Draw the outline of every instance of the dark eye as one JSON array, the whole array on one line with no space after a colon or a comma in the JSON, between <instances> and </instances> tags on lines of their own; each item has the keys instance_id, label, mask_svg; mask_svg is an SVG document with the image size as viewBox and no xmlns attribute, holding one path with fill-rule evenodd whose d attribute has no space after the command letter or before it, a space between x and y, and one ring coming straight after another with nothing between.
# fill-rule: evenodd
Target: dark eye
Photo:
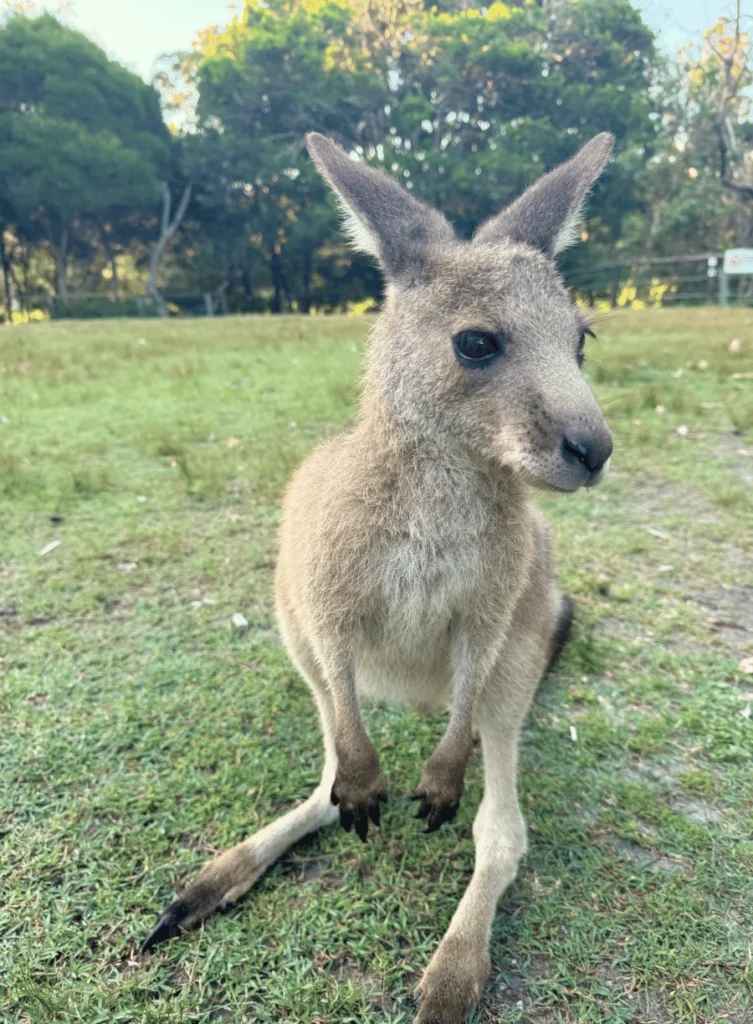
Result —
<instances>
[{"instance_id":1,"label":"dark eye","mask_svg":"<svg viewBox=\"0 0 753 1024\"><path fill-rule=\"evenodd\" d=\"M504 336L500 333L493 333L473 329L461 332L454 337L453 341L456 355L459 361L465 365L477 367L489 363L504 352Z\"/></svg>"},{"instance_id":2,"label":"dark eye","mask_svg":"<svg viewBox=\"0 0 753 1024\"><path fill-rule=\"evenodd\" d=\"M584 351L586 339L587 336L594 338L596 337L595 333L590 328L586 327L582 331L580 336L577 355L578 365L582 366L584 359Z\"/></svg>"}]
</instances>

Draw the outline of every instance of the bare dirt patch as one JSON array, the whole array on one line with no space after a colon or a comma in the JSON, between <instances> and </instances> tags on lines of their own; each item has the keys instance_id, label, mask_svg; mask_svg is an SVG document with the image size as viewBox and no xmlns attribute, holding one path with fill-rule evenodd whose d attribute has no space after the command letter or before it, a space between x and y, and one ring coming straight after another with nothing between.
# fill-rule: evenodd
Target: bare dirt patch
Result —
<instances>
[{"instance_id":1,"label":"bare dirt patch","mask_svg":"<svg viewBox=\"0 0 753 1024\"><path fill-rule=\"evenodd\" d=\"M321 951L314 960L314 969L325 972L335 979L337 985L350 983L361 991L373 1006L384 1012L392 1012L397 1002L385 990L383 978L373 974L361 966L345 951L335 954L327 954Z\"/></svg>"},{"instance_id":2,"label":"bare dirt patch","mask_svg":"<svg viewBox=\"0 0 753 1024\"><path fill-rule=\"evenodd\" d=\"M613 471L611 475L630 482L631 491L628 506L634 514L634 520L648 529L656 529L656 524L665 518L669 512L681 509L687 515L691 515L696 522L709 523L718 523L720 518L713 504L695 489L664 480L654 476L640 476L627 472Z\"/></svg>"},{"instance_id":3,"label":"bare dirt patch","mask_svg":"<svg viewBox=\"0 0 753 1024\"><path fill-rule=\"evenodd\" d=\"M635 1024L675 1024L676 1019L668 1010L666 1004L655 990L651 989L636 993L635 998L637 1012L634 1018Z\"/></svg>"},{"instance_id":4,"label":"bare dirt patch","mask_svg":"<svg viewBox=\"0 0 753 1024\"><path fill-rule=\"evenodd\" d=\"M657 871L669 873L684 873L686 865L683 859L679 858L672 859L646 847L612 833L602 836L602 842L642 871Z\"/></svg>"},{"instance_id":5,"label":"bare dirt patch","mask_svg":"<svg viewBox=\"0 0 753 1024\"><path fill-rule=\"evenodd\" d=\"M744 442L742 437L734 435L724 439L715 447L715 454L720 460L724 460L730 470L746 485L753 485L753 446Z\"/></svg>"},{"instance_id":6,"label":"bare dirt patch","mask_svg":"<svg viewBox=\"0 0 753 1024\"><path fill-rule=\"evenodd\" d=\"M676 760L657 762L651 762L640 759L622 769L619 777L627 781L638 781L644 783L660 783L674 788L678 783L678 777L687 770L687 764L681 760Z\"/></svg>"},{"instance_id":7,"label":"bare dirt patch","mask_svg":"<svg viewBox=\"0 0 753 1024\"><path fill-rule=\"evenodd\" d=\"M694 821L705 824L719 822L723 816L720 809L696 798L686 797L681 797L673 800L671 804L673 810L679 812Z\"/></svg>"},{"instance_id":8,"label":"bare dirt patch","mask_svg":"<svg viewBox=\"0 0 753 1024\"><path fill-rule=\"evenodd\" d=\"M688 769L687 764L680 760L661 763L648 762L640 760L623 768L618 776L625 781L651 785L662 785L670 789L669 805L673 811L683 814L691 820L704 824L721 822L723 818L723 812L719 807L684 792L677 792L677 787L682 784L682 776Z\"/></svg>"},{"instance_id":9,"label":"bare dirt patch","mask_svg":"<svg viewBox=\"0 0 753 1024\"><path fill-rule=\"evenodd\" d=\"M528 1003L523 975L514 967L507 967L501 974L499 978L487 986L485 993L485 1003L489 1005L493 1004L497 1006L517 1006L520 1010Z\"/></svg>"},{"instance_id":10,"label":"bare dirt patch","mask_svg":"<svg viewBox=\"0 0 753 1024\"><path fill-rule=\"evenodd\" d=\"M710 610L706 624L712 632L737 649L753 649L753 587L738 585L715 590L703 595L697 599L701 605Z\"/></svg>"}]
</instances>

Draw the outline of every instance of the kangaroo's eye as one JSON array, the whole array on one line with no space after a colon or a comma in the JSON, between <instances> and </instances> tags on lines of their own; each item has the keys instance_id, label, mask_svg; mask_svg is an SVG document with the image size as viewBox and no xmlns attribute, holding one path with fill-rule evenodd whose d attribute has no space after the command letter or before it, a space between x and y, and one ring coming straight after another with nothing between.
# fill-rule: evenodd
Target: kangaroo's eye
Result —
<instances>
[{"instance_id":1,"label":"kangaroo's eye","mask_svg":"<svg viewBox=\"0 0 753 1024\"><path fill-rule=\"evenodd\" d=\"M474 329L461 332L454 337L453 342L456 355L459 361L465 365L478 367L490 362L504 353L504 336L500 333L493 333Z\"/></svg>"},{"instance_id":2,"label":"kangaroo's eye","mask_svg":"<svg viewBox=\"0 0 753 1024\"><path fill-rule=\"evenodd\" d=\"M595 333L589 328L587 327L582 330L579 341L577 355L578 365L581 366L584 360L584 351L587 336L594 338L596 337Z\"/></svg>"}]
</instances>

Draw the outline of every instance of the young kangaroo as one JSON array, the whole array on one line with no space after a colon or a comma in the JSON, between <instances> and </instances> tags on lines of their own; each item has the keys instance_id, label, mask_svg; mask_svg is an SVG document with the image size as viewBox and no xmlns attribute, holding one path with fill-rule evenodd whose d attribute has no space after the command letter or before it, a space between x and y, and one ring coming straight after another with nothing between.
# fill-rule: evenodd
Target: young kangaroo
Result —
<instances>
[{"instance_id":1,"label":"young kangaroo","mask_svg":"<svg viewBox=\"0 0 753 1024\"><path fill-rule=\"evenodd\" d=\"M386 299L370 340L363 396L355 426L315 449L294 476L285 494L276 578L277 611L285 644L318 703L326 754L321 782L306 801L205 866L183 896L166 908L144 949L197 923L217 908L238 899L297 839L336 820L366 841L369 819L378 826L388 787L358 710L361 696L402 700L421 710L451 707L448 729L426 764L414 795L430 832L455 816L475 731L480 734L485 776L484 794L473 825L477 861L470 883L423 977L417 1024L461 1024L480 997L490 968L488 944L498 898L514 877L527 841L516 792L518 735L542 673L568 637L573 605L555 584L550 531L529 497L531 487L571 492L602 479L613 447L610 433L580 369L588 325L564 288L553 257L574 238L585 196L609 159L613 138L602 133L481 227L470 241L459 240L443 216L418 201L387 176L351 159L331 140L313 133L307 139L310 154L342 206L353 244L378 259L386 281Z\"/></svg>"}]
</instances>

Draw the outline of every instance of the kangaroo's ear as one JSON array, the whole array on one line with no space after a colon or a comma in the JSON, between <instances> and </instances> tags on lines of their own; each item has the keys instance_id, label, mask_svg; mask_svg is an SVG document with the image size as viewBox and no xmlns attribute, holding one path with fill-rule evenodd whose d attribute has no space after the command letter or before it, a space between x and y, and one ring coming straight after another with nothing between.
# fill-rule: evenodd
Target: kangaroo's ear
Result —
<instances>
[{"instance_id":1,"label":"kangaroo's ear","mask_svg":"<svg viewBox=\"0 0 753 1024\"><path fill-rule=\"evenodd\" d=\"M377 258L388 279L419 278L426 261L427 249L431 244L452 241L455 233L441 214L413 197L392 178L352 159L331 139L316 133L306 135L307 148L319 171L331 187L342 211L345 228L354 247Z\"/></svg>"},{"instance_id":2,"label":"kangaroo's ear","mask_svg":"<svg viewBox=\"0 0 753 1024\"><path fill-rule=\"evenodd\" d=\"M614 136L606 132L595 136L569 160L542 177L505 210L481 225L473 237L476 242L491 242L508 239L529 244L551 255L557 254L577 239L577 231L588 192L605 167L613 148Z\"/></svg>"}]
</instances>

